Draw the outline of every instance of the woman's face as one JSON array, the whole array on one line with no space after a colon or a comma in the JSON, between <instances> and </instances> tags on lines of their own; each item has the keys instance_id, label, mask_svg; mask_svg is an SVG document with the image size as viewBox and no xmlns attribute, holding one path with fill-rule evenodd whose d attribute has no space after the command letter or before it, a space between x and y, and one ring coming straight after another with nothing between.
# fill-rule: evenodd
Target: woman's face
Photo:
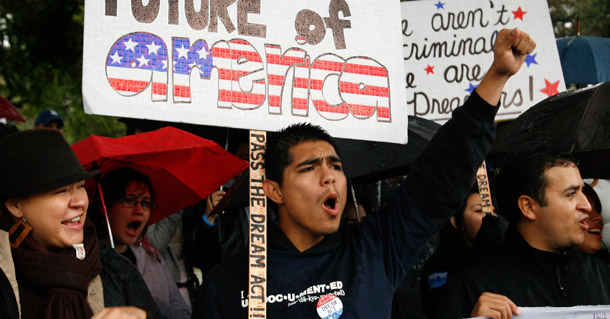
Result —
<instances>
[{"instance_id":1,"label":"woman's face","mask_svg":"<svg viewBox=\"0 0 610 319\"><path fill-rule=\"evenodd\" d=\"M481 197L477 192L468 196L466 205L463 216L463 230L470 242L474 242L474 240L482 224L482 220L485 215L482 210L481 201ZM492 215L496 216L495 211Z\"/></svg>"},{"instance_id":2,"label":"woman's face","mask_svg":"<svg viewBox=\"0 0 610 319\"><path fill-rule=\"evenodd\" d=\"M112 204L109 210L109 220L112 230L115 245L119 246L123 246L135 244L147 223L150 216L150 206L142 203L151 203L151 197L149 189L146 184L135 181L131 181L127 186L125 193L122 199Z\"/></svg>"},{"instance_id":3,"label":"woman's face","mask_svg":"<svg viewBox=\"0 0 610 319\"><path fill-rule=\"evenodd\" d=\"M591 210L589 213L589 219L588 221L589 227L585 235L583 243L577 246L577 250L578 249L586 253L593 254L597 253L598 251L602 249L602 233L604 225L603 218L594 205L593 201L587 196L587 198L591 204Z\"/></svg>"},{"instance_id":4,"label":"woman's face","mask_svg":"<svg viewBox=\"0 0 610 319\"><path fill-rule=\"evenodd\" d=\"M40 244L47 249L71 247L74 244L78 244L83 242L83 229L89 202L87 194L84 186L86 182L82 181L69 185L48 191L36 193L22 198L9 199L6 203L9 210L15 217L19 218L23 216L32 228L30 235Z\"/></svg>"}]
</instances>

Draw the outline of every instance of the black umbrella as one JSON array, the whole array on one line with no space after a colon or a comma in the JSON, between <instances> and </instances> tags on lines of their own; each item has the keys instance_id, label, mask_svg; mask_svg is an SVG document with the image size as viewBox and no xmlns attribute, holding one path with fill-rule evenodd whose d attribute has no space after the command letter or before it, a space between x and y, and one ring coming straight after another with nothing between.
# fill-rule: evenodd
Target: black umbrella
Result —
<instances>
[{"instance_id":1,"label":"black umbrella","mask_svg":"<svg viewBox=\"0 0 610 319\"><path fill-rule=\"evenodd\" d=\"M581 173L583 177L602 178L610 178L610 82L605 82L592 87L564 92L545 99L529 109L498 133L496 143L492 150L492 154L501 155L525 145L542 145L546 147L574 155L580 162Z\"/></svg>"},{"instance_id":2,"label":"black umbrella","mask_svg":"<svg viewBox=\"0 0 610 319\"><path fill-rule=\"evenodd\" d=\"M409 116L408 121L408 144L399 144L346 139L336 139L342 160L345 173L348 178L354 181L361 182L371 182L395 176L406 174L411 163L422 151L434 135L441 125L421 117Z\"/></svg>"},{"instance_id":3,"label":"black umbrella","mask_svg":"<svg viewBox=\"0 0 610 319\"><path fill-rule=\"evenodd\" d=\"M339 149L346 177L354 182L361 183L371 182L395 176L407 174L410 164L421 152L441 126L437 123L420 117L408 116L408 144L400 144L335 138ZM248 181L246 177L238 188L229 190L232 194L218 204L216 211L228 210L248 206Z\"/></svg>"}]
</instances>

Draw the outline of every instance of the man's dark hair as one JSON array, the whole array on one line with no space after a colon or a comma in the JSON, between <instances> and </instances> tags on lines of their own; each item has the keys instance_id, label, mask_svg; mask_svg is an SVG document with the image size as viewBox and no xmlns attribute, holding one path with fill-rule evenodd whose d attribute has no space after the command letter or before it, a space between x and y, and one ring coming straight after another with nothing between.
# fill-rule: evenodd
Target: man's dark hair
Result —
<instances>
[{"instance_id":1,"label":"man's dark hair","mask_svg":"<svg viewBox=\"0 0 610 319\"><path fill-rule=\"evenodd\" d=\"M529 196L535 200L542 206L546 206L545 189L548 184L548 180L545 174L548 169L560 166L566 167L572 165L576 165L576 161L570 156L564 153L536 146L534 147L523 146L520 150L508 154L503 168L502 168L498 177L498 202L501 212L508 221L512 224L516 223L521 215L521 212L517 204L518 199L521 195L525 195Z\"/></svg>"},{"instance_id":2,"label":"man's dark hair","mask_svg":"<svg viewBox=\"0 0 610 319\"><path fill-rule=\"evenodd\" d=\"M267 147L265 153L265 166L267 179L275 181L281 185L283 181L283 170L292 163L293 159L290 154L290 149L295 146L304 142L313 141L325 141L332 145L339 155L339 150L333 139L325 130L318 126L307 123L300 123L291 125L275 133L270 133L267 142Z\"/></svg>"}]
</instances>

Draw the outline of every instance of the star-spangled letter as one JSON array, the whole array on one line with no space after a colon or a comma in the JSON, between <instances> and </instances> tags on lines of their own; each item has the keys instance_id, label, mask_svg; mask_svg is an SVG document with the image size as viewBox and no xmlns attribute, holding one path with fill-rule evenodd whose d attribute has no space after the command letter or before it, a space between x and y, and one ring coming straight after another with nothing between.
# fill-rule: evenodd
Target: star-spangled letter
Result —
<instances>
[{"instance_id":1,"label":"star-spangled letter","mask_svg":"<svg viewBox=\"0 0 610 319\"><path fill-rule=\"evenodd\" d=\"M126 42L124 42L125 48L125 50L130 50L135 53L135 47L138 43L137 42L133 42L131 38L128 38L130 39Z\"/></svg>"},{"instance_id":2,"label":"star-spangled letter","mask_svg":"<svg viewBox=\"0 0 610 319\"><path fill-rule=\"evenodd\" d=\"M140 68L141 67L145 65L148 65L149 59L146 59L143 55L136 59L137 60L138 60Z\"/></svg>"},{"instance_id":3,"label":"star-spangled letter","mask_svg":"<svg viewBox=\"0 0 610 319\"><path fill-rule=\"evenodd\" d=\"M436 9L444 9L444 4L446 3L442 3L440 0L434 5L438 8Z\"/></svg>"},{"instance_id":4,"label":"star-spangled letter","mask_svg":"<svg viewBox=\"0 0 610 319\"><path fill-rule=\"evenodd\" d=\"M207 51L205 46L204 46L200 49L202 50L196 51L197 53L201 59L205 59L209 53L209 51Z\"/></svg>"},{"instance_id":5,"label":"star-spangled letter","mask_svg":"<svg viewBox=\"0 0 610 319\"><path fill-rule=\"evenodd\" d=\"M536 53L532 55L528 54L526 57L525 62L526 63L528 68L530 67L530 64L538 64L538 62L536 60L537 53Z\"/></svg>"},{"instance_id":6,"label":"star-spangled letter","mask_svg":"<svg viewBox=\"0 0 610 319\"><path fill-rule=\"evenodd\" d=\"M545 94L549 97L559 93L558 90L559 80L555 82L552 83L546 79L545 80L545 88L541 90L540 91Z\"/></svg>"},{"instance_id":7,"label":"star-spangled letter","mask_svg":"<svg viewBox=\"0 0 610 319\"><path fill-rule=\"evenodd\" d=\"M514 16L513 20L520 19L523 21L523 16L528 12L522 11L522 10L520 6L519 6L517 11L512 11L512 12Z\"/></svg>"},{"instance_id":8,"label":"star-spangled letter","mask_svg":"<svg viewBox=\"0 0 610 319\"><path fill-rule=\"evenodd\" d=\"M148 50L148 54L157 54L158 49L162 47L158 45L157 45L153 42L151 44L147 45Z\"/></svg>"},{"instance_id":9,"label":"star-spangled letter","mask_svg":"<svg viewBox=\"0 0 610 319\"><path fill-rule=\"evenodd\" d=\"M184 47L183 47L176 48L177 52L178 50L179 56L178 58L185 57L183 58L187 58L187 54L189 50L189 49Z\"/></svg>"},{"instance_id":10,"label":"star-spangled letter","mask_svg":"<svg viewBox=\"0 0 610 319\"><path fill-rule=\"evenodd\" d=\"M112 56L110 56L112 60L112 64L116 63L120 63L120 62L122 58L122 57L119 56L117 51L116 50Z\"/></svg>"}]
</instances>

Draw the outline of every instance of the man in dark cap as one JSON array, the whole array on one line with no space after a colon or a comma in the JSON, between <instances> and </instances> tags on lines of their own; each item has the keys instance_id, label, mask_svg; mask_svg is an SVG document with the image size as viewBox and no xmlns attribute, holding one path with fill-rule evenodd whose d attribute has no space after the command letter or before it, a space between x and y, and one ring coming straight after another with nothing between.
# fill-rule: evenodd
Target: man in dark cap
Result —
<instances>
[{"instance_id":1,"label":"man in dark cap","mask_svg":"<svg viewBox=\"0 0 610 319\"><path fill-rule=\"evenodd\" d=\"M63 133L64 121L60 114L54 110L45 110L40 112L37 117L35 121L34 129L53 129Z\"/></svg>"}]
</instances>

